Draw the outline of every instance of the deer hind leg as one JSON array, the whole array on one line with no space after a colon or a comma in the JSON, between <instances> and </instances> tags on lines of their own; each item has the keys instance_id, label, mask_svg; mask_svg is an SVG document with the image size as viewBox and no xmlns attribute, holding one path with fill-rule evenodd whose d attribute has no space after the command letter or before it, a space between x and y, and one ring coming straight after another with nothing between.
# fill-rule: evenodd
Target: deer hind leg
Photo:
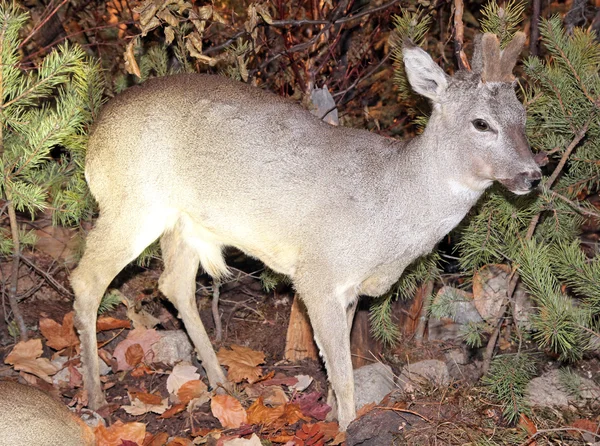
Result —
<instances>
[{"instance_id":1,"label":"deer hind leg","mask_svg":"<svg viewBox=\"0 0 600 446\"><path fill-rule=\"evenodd\" d=\"M315 340L325 364L330 385L330 397L335 397L328 400L334 411L337 406L337 418L341 429L345 430L350 423L355 417L354 388L354 382L350 350L349 327L349 317L347 313L346 296L337 294L333 292L316 292L304 288L296 282L296 287L306 306L314 334Z\"/></svg>"},{"instance_id":2,"label":"deer hind leg","mask_svg":"<svg viewBox=\"0 0 600 446\"><path fill-rule=\"evenodd\" d=\"M161 239L161 249L165 268L159 280L159 289L175 306L194 345L208 377L210 385L214 387L227 382L219 363L210 340L200 318L195 297L197 269L201 261L204 268L212 275L226 270L220 247L203 243L191 234L185 222L180 220L173 230L166 232Z\"/></svg>"},{"instance_id":3,"label":"deer hind leg","mask_svg":"<svg viewBox=\"0 0 600 446\"><path fill-rule=\"evenodd\" d=\"M117 274L129 263L133 260L165 230L167 215L146 215L142 219L143 211L135 214L124 208L113 212L102 212L95 227L87 236L85 252L78 266L71 274L71 284L75 294L74 308L76 316L75 323L79 333L81 344L81 359L83 367L84 386L88 393L88 406L94 410L106 404L99 377L99 361L97 348L96 325L98 307L107 287Z\"/></svg>"}]
</instances>

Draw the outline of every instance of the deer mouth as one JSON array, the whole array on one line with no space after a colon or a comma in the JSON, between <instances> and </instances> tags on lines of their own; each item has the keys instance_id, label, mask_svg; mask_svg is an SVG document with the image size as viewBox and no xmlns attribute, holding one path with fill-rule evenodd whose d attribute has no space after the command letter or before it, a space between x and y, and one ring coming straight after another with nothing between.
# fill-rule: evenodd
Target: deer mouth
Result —
<instances>
[{"instance_id":1,"label":"deer mouth","mask_svg":"<svg viewBox=\"0 0 600 446\"><path fill-rule=\"evenodd\" d=\"M530 193L536 187L539 182L539 178L533 178L529 176L522 175L518 175L517 177L510 179L499 179L498 181L507 189L511 192L517 195L524 195Z\"/></svg>"}]
</instances>

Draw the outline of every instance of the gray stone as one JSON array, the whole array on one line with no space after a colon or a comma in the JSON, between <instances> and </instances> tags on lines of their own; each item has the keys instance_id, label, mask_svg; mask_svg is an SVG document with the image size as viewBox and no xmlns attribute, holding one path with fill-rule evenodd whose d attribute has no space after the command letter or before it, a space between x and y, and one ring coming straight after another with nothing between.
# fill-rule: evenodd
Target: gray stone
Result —
<instances>
[{"instance_id":1,"label":"gray stone","mask_svg":"<svg viewBox=\"0 0 600 446\"><path fill-rule=\"evenodd\" d=\"M160 331L161 339L151 347L154 353L153 362L160 362L169 365L173 365L182 361L192 362L192 357L193 347L186 333L181 330L173 330L169 331Z\"/></svg>"},{"instance_id":2,"label":"gray stone","mask_svg":"<svg viewBox=\"0 0 600 446\"><path fill-rule=\"evenodd\" d=\"M473 301L472 294L455 288L445 286L439 290L433 302L434 306L439 299L448 298L453 302L450 305L452 314L452 318L444 318L440 319L433 317L430 318L428 324L428 338L431 340L454 340L459 339L462 327L470 322L479 323L483 321ZM449 297L445 294L453 294Z\"/></svg>"},{"instance_id":3,"label":"gray stone","mask_svg":"<svg viewBox=\"0 0 600 446\"><path fill-rule=\"evenodd\" d=\"M420 387L425 384L429 383L439 387L448 385L450 381L449 371L445 363L439 360L426 360L411 364L404 367L398 379L398 387L406 393L413 393Z\"/></svg>"},{"instance_id":4,"label":"gray stone","mask_svg":"<svg viewBox=\"0 0 600 446\"><path fill-rule=\"evenodd\" d=\"M542 376L532 379L528 385L526 390L527 400L530 405L537 407L546 407L567 408L569 405L578 401L578 396L570 394L563 386L560 380L560 372L557 368L543 374ZM580 377L581 385L578 393L581 400L596 400L600 398L600 387L591 380L586 378Z\"/></svg>"},{"instance_id":5,"label":"gray stone","mask_svg":"<svg viewBox=\"0 0 600 446\"><path fill-rule=\"evenodd\" d=\"M355 406L357 410L366 404L373 402L378 403L389 393L395 389L394 380L394 376L391 367L380 362L364 366L354 370L355 392Z\"/></svg>"}]
</instances>

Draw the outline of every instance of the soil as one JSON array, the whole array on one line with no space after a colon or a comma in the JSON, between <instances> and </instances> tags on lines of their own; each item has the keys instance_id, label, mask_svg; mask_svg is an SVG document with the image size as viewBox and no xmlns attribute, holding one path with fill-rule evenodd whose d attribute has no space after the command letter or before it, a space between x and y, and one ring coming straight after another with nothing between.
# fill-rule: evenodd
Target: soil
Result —
<instances>
[{"instance_id":1,"label":"soil","mask_svg":"<svg viewBox=\"0 0 600 446\"><path fill-rule=\"evenodd\" d=\"M411 397L393 391L380 405L352 423L348 431L346 445L387 445L472 444L484 438L493 439L498 444L518 444L526 438L523 428L509 425L503 417L501 409L477 386L476 373L472 376L465 375L445 388L425 387ZM286 333L294 290L283 285L271 293L265 293L258 278L262 265L234 253L227 259L234 273L234 279L222 285L220 300L223 340L214 344L215 348L237 344L264 352L266 356L264 372L287 376L305 374L314 378L313 388L325 396L327 392L326 376L322 362L307 360L292 364L283 361ZM167 397L165 382L168 374L162 373L134 377L129 372L108 375L111 386L106 393L111 409L102 413L109 425L117 421L146 423L147 431L153 434L165 432L169 435L192 439L192 433L222 428L213 416L208 403L190 414L186 411L165 420L154 414L131 416L119 407L129 403L127 391L160 392L163 397ZM19 303L33 338L42 336L37 331L40 316L60 321L73 308L67 269L43 253L33 252L25 254L38 271L34 271L26 264L21 265L19 293L26 293L29 288L35 290ZM158 292L157 283L162 267L160 261L154 261L146 268L131 266L121 273L112 285L160 320L159 329L170 330L183 328L175 310ZM425 359L443 359L445 350L454 346L446 343L426 343L420 346L406 340L394 349L383 349L382 356L397 375L404 364ZM212 340L215 328L211 310L211 281L207 276L199 275L197 299L201 318ZM597 416L583 411L558 419L553 414L532 414L537 426L552 425L551 419L560 425L585 416L592 420ZM112 340L113 332L99 333L99 343L109 342L105 347L110 352L127 335L125 330ZM584 375L599 376L600 362L595 357L578 364ZM5 331L0 346L0 359L4 359L15 344ZM76 405L80 389L65 390L61 396L65 404ZM126 311L122 304L107 315L126 320ZM15 378L19 375L9 367L0 369L0 378ZM568 434L564 444L584 444L581 439ZM8 263L0 264L0 272L5 281L10 267ZM45 346L44 356L50 358L54 352ZM260 434L260 429L254 425L253 430ZM538 445L549 444L539 440Z\"/></svg>"}]
</instances>

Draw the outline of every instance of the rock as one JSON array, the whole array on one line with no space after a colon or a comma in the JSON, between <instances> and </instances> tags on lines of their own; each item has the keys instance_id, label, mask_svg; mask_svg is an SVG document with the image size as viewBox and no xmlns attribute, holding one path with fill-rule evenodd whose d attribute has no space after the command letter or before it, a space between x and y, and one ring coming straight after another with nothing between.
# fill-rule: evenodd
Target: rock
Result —
<instances>
[{"instance_id":1,"label":"rock","mask_svg":"<svg viewBox=\"0 0 600 446\"><path fill-rule=\"evenodd\" d=\"M193 347L186 333L181 330L160 331L161 339L153 345L152 348L154 355L153 362L160 362L170 366L182 361L192 362L192 357Z\"/></svg>"},{"instance_id":2,"label":"rock","mask_svg":"<svg viewBox=\"0 0 600 446\"><path fill-rule=\"evenodd\" d=\"M412 393L424 384L429 383L439 386L445 386L449 384L450 380L448 368L444 362L439 360L424 360L404 367L398 379L398 387L406 393Z\"/></svg>"},{"instance_id":3,"label":"rock","mask_svg":"<svg viewBox=\"0 0 600 446\"><path fill-rule=\"evenodd\" d=\"M565 408L571 404L583 400L596 400L600 398L600 387L591 380L586 378L580 377L581 383L579 390L579 395L570 394L564 387L560 379L560 372L557 368L545 373L541 376L531 380L527 387L526 396L528 402L531 406L550 408L548 407Z\"/></svg>"},{"instance_id":4,"label":"rock","mask_svg":"<svg viewBox=\"0 0 600 446\"><path fill-rule=\"evenodd\" d=\"M508 281L511 271L509 265L499 264L490 264L482 267L474 274L473 281L473 288L474 304L479 313L484 320L495 320L499 312L503 302L507 295Z\"/></svg>"},{"instance_id":5,"label":"rock","mask_svg":"<svg viewBox=\"0 0 600 446\"><path fill-rule=\"evenodd\" d=\"M452 314L452 318L445 318L439 319L431 316L428 325L428 336L430 340L454 340L459 338L462 327L470 322L478 323L483 321L473 302L473 297L470 293L454 288L445 286L440 289L435 298L433 304L434 306L441 299L447 299L451 302L447 304L451 308Z\"/></svg>"},{"instance_id":6,"label":"rock","mask_svg":"<svg viewBox=\"0 0 600 446\"><path fill-rule=\"evenodd\" d=\"M406 424L405 417L400 417L392 411L388 411L373 410L350 424L346 432L346 446L377 446L397 444L399 437L402 433L401 425Z\"/></svg>"},{"instance_id":7,"label":"rock","mask_svg":"<svg viewBox=\"0 0 600 446\"><path fill-rule=\"evenodd\" d=\"M395 389L394 379L394 375L390 366L378 362L367 365L354 370L355 392L355 406L357 410L366 404L371 402L378 403L389 393Z\"/></svg>"}]
</instances>

